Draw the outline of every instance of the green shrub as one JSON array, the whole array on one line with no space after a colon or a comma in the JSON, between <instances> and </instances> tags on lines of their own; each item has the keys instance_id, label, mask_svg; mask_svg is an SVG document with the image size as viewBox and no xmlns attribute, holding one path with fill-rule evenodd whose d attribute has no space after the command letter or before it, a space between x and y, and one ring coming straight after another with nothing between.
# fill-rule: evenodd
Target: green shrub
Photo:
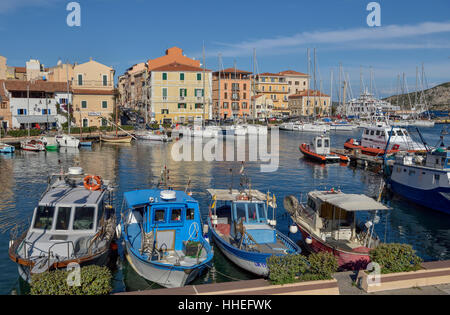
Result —
<instances>
[{"instance_id":1,"label":"green shrub","mask_svg":"<svg viewBox=\"0 0 450 315\"><path fill-rule=\"evenodd\" d=\"M308 259L310 266L310 273L317 276L317 279L332 279L332 275L337 271L339 266L336 257L332 253L328 252L320 252L309 255Z\"/></svg>"},{"instance_id":2,"label":"green shrub","mask_svg":"<svg viewBox=\"0 0 450 315\"><path fill-rule=\"evenodd\" d=\"M421 268L422 259L416 255L416 253L412 246L407 244L389 243L391 244L381 244L374 249L370 251L370 257L372 262L376 262L380 265L382 274L388 273L403 272L418 270Z\"/></svg>"},{"instance_id":3,"label":"green shrub","mask_svg":"<svg viewBox=\"0 0 450 315\"><path fill-rule=\"evenodd\" d=\"M20 129L18 130L10 130L7 132L8 136L15 137L24 137L28 136L28 130L26 129ZM30 136L37 136L41 134L41 130L37 129L30 129Z\"/></svg>"},{"instance_id":4,"label":"green shrub","mask_svg":"<svg viewBox=\"0 0 450 315\"><path fill-rule=\"evenodd\" d=\"M56 270L39 274L32 275L31 288L30 294L34 295L106 295L112 292L112 276L110 270L106 267L102 267L94 265L92 265L81 268L81 286L69 286L67 283L67 278L69 274L69 271L63 270Z\"/></svg>"},{"instance_id":5,"label":"green shrub","mask_svg":"<svg viewBox=\"0 0 450 315\"><path fill-rule=\"evenodd\" d=\"M269 269L269 277L270 281L274 284L283 284L297 282L296 277L306 272L308 268L308 263L306 257L302 255L287 255L283 256L272 256L267 260L267 264Z\"/></svg>"}]
</instances>

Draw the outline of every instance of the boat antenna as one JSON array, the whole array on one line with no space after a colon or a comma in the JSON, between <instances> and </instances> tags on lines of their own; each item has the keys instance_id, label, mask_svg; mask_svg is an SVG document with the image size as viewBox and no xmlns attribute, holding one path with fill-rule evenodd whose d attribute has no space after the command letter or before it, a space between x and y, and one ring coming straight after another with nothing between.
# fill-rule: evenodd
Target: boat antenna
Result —
<instances>
[{"instance_id":1,"label":"boat antenna","mask_svg":"<svg viewBox=\"0 0 450 315\"><path fill-rule=\"evenodd\" d=\"M229 187L230 194L232 194L233 180L233 169L231 168L229 170L230 172L231 178L230 189Z\"/></svg>"}]
</instances>

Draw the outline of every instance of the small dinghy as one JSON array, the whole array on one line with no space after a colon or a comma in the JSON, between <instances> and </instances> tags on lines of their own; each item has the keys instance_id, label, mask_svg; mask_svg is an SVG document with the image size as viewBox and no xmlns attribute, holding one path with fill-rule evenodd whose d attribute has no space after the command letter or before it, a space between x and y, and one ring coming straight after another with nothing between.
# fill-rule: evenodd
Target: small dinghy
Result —
<instances>
[{"instance_id":1,"label":"small dinghy","mask_svg":"<svg viewBox=\"0 0 450 315\"><path fill-rule=\"evenodd\" d=\"M71 147L78 148L80 144L80 140L73 136L65 134L63 134L55 136L56 141L59 145L61 147Z\"/></svg>"},{"instance_id":2,"label":"small dinghy","mask_svg":"<svg viewBox=\"0 0 450 315\"><path fill-rule=\"evenodd\" d=\"M347 156L336 153L330 152L330 137L322 135L314 138L311 144L307 144L305 143L301 144L299 148L304 156L313 160L321 162L337 162L341 161L343 162L347 162L350 160Z\"/></svg>"},{"instance_id":3,"label":"small dinghy","mask_svg":"<svg viewBox=\"0 0 450 315\"><path fill-rule=\"evenodd\" d=\"M0 142L0 153L14 153L15 149L15 147L7 144L3 143Z\"/></svg>"},{"instance_id":4,"label":"small dinghy","mask_svg":"<svg viewBox=\"0 0 450 315\"><path fill-rule=\"evenodd\" d=\"M24 233L13 235L10 241L9 254L10 259L17 263L20 276L26 281L30 281L32 275L61 268L65 268L71 263L77 263L81 265L93 264L104 265L109 262L112 243L115 237L116 218L112 203L112 190L99 176L85 175L80 167L71 167L67 173L54 174L49 177L49 184L33 213L31 224Z\"/></svg>"},{"instance_id":5,"label":"small dinghy","mask_svg":"<svg viewBox=\"0 0 450 315\"><path fill-rule=\"evenodd\" d=\"M41 142L44 143L45 147L47 151L56 151L59 149L59 145L55 138L54 137L50 137L42 136L40 139Z\"/></svg>"},{"instance_id":6,"label":"small dinghy","mask_svg":"<svg viewBox=\"0 0 450 315\"><path fill-rule=\"evenodd\" d=\"M20 146L22 150L29 151L34 151L36 152L41 151L45 151L45 145L42 141L33 139L28 139L21 141Z\"/></svg>"}]
</instances>

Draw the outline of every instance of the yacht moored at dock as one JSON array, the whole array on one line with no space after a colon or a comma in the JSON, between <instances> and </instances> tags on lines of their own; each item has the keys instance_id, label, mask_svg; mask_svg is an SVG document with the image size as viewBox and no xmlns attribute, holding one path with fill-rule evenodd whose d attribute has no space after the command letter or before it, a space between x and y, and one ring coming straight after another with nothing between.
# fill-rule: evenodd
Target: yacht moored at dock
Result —
<instances>
[{"instance_id":1,"label":"yacht moored at dock","mask_svg":"<svg viewBox=\"0 0 450 315\"><path fill-rule=\"evenodd\" d=\"M108 262L111 246L115 236L116 217L112 205L112 189L101 180L99 176L84 175L81 168L73 167L66 173L54 174L49 177L49 184L34 211L30 226L20 235L13 236L10 242L9 253L9 258L17 264L20 276L26 281L30 282L32 274L37 274L52 270L66 267L71 263L77 263L81 265L95 264L103 265Z\"/></svg>"}]
</instances>

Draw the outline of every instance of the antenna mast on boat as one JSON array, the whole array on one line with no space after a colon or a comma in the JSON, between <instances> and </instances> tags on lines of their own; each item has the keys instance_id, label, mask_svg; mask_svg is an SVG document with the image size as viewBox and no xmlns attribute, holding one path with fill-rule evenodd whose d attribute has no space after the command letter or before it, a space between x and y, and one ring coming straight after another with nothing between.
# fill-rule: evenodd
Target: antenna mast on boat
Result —
<instances>
[{"instance_id":1,"label":"antenna mast on boat","mask_svg":"<svg viewBox=\"0 0 450 315\"><path fill-rule=\"evenodd\" d=\"M67 60L66 61L66 70L67 88L67 103L68 121L68 134L70 135L71 129L71 125L70 108L70 103L69 99L70 95L69 86L69 81L68 66L69 64ZM81 120L80 122L80 127L81 125ZM81 111L80 112L81 114Z\"/></svg>"},{"instance_id":2,"label":"antenna mast on boat","mask_svg":"<svg viewBox=\"0 0 450 315\"><path fill-rule=\"evenodd\" d=\"M205 64L205 45L203 40L203 47L202 51L203 59L203 109L202 126L204 129L205 125L205 121L204 123L205 117L205 98L206 94L205 85L205 75L206 71Z\"/></svg>"},{"instance_id":3,"label":"antenna mast on boat","mask_svg":"<svg viewBox=\"0 0 450 315\"><path fill-rule=\"evenodd\" d=\"M218 77L218 116L219 124L220 126L221 116L221 71L222 57L220 52L218 55L219 79Z\"/></svg>"}]
</instances>

